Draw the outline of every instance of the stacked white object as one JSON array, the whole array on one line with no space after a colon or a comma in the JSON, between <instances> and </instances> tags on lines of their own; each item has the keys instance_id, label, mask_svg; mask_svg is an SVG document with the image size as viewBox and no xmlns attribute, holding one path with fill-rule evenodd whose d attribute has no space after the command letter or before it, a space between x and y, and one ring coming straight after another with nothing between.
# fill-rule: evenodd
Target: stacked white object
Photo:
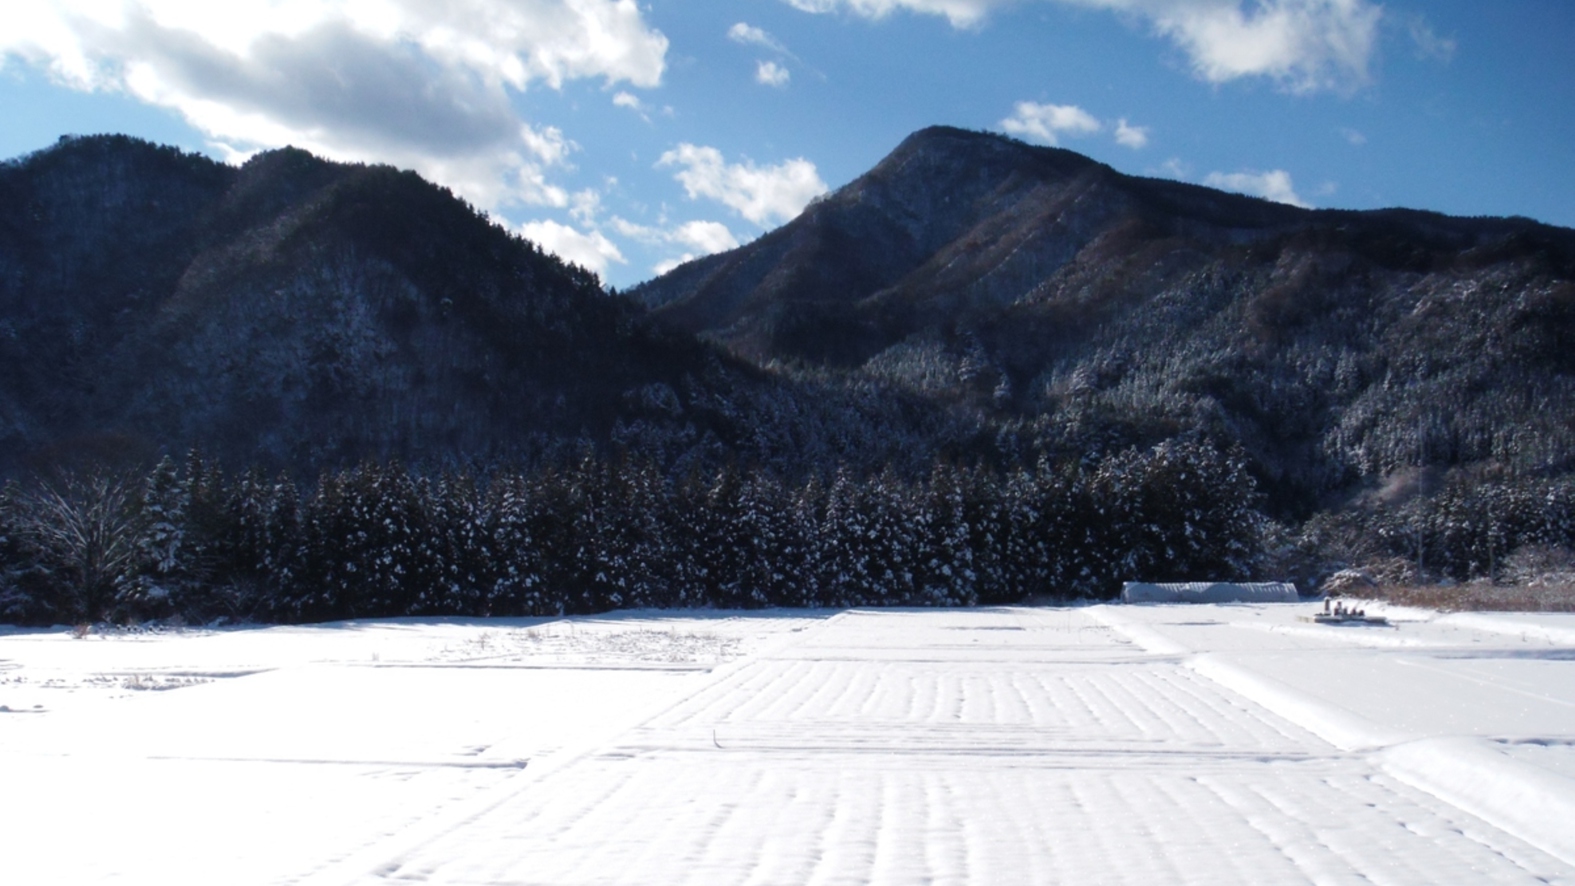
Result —
<instances>
[{"instance_id":1,"label":"stacked white object","mask_svg":"<svg viewBox=\"0 0 1575 886\"><path fill-rule=\"evenodd\" d=\"M1125 603L1164 603L1295 602L1299 599L1295 584L1287 582L1193 582L1168 583L1125 582L1120 599Z\"/></svg>"}]
</instances>

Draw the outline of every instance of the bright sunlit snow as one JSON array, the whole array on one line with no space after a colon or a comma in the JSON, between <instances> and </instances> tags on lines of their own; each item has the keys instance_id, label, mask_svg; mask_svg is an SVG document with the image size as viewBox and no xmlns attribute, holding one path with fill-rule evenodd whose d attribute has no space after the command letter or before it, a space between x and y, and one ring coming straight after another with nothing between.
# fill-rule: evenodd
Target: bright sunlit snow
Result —
<instances>
[{"instance_id":1,"label":"bright sunlit snow","mask_svg":"<svg viewBox=\"0 0 1575 886\"><path fill-rule=\"evenodd\" d=\"M900 611L636 614L556 620L396 621L256 629L96 634L77 640L69 630L0 632L1 880L7 883L613 884L1114 883L1575 883L1575 615L1450 615L1389 609L1392 627L1307 625L1311 604Z\"/></svg>"}]
</instances>

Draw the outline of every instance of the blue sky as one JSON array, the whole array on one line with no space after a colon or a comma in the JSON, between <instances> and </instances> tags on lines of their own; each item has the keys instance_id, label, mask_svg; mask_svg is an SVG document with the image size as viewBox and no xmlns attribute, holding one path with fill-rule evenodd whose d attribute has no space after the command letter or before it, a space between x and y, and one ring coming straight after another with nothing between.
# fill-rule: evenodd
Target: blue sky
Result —
<instances>
[{"instance_id":1,"label":"blue sky","mask_svg":"<svg viewBox=\"0 0 1575 886\"><path fill-rule=\"evenodd\" d=\"M1564 0L1385 3L1354 0L651 0L152 0L32 0L7 10L0 53L0 157L46 147L65 133L124 132L239 163L256 151L291 143L337 159L392 163L446 184L500 220L623 287L689 258L751 240L795 215L808 200L866 171L913 130L936 123L990 130L1086 153L1125 172L1205 183L1314 207L1367 208L1406 206L1464 215L1519 215L1575 227L1575 4Z\"/></svg>"}]
</instances>

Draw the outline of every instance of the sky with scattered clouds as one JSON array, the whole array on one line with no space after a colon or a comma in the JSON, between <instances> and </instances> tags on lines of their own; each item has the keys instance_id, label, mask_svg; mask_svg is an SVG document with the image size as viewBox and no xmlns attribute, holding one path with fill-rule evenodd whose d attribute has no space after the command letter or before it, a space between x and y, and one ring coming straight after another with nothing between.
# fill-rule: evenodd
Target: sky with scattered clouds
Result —
<instances>
[{"instance_id":1,"label":"sky with scattered clouds","mask_svg":"<svg viewBox=\"0 0 1575 886\"><path fill-rule=\"evenodd\" d=\"M261 150L292 144L333 159L394 164L444 184L516 231L626 287L696 257L743 244L792 218L813 199L856 178L917 128L944 123L1076 150L1131 174L1174 178L1316 208L1412 207L1462 215L1521 215L1575 227L1575 4L1565 0L1395 0L647 0L20 0L6 11L0 34L0 157L45 148L63 134L123 132L238 163Z\"/></svg>"}]
</instances>

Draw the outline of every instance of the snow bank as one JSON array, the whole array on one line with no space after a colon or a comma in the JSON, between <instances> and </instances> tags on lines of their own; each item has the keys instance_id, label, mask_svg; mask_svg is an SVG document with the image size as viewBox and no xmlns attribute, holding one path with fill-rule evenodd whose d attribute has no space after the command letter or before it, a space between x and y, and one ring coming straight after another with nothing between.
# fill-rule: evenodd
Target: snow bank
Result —
<instances>
[{"instance_id":1,"label":"snow bank","mask_svg":"<svg viewBox=\"0 0 1575 886\"><path fill-rule=\"evenodd\" d=\"M1213 655L1204 654L1190 657L1185 664L1192 670L1344 750L1374 749L1409 741L1416 736L1382 728L1357 715L1236 664Z\"/></svg>"},{"instance_id":2,"label":"snow bank","mask_svg":"<svg viewBox=\"0 0 1575 886\"><path fill-rule=\"evenodd\" d=\"M1381 767L1396 778L1463 810L1569 864L1575 864L1575 779L1501 753L1489 739L1461 736L1422 737L1389 728L1215 654L1204 653L1187 657L1186 667L1344 750L1372 750ZM1550 641L1575 639L1568 629L1468 614L1448 617L1459 626ZM1180 648L1148 627L1125 623L1107 611L1096 618L1149 649L1173 653Z\"/></svg>"},{"instance_id":3,"label":"snow bank","mask_svg":"<svg viewBox=\"0 0 1575 886\"><path fill-rule=\"evenodd\" d=\"M1439 737L1412 742L1387 749L1378 755L1382 767L1395 777L1464 810L1572 865L1575 861L1575 780L1501 754L1487 740L1462 737Z\"/></svg>"},{"instance_id":4,"label":"snow bank","mask_svg":"<svg viewBox=\"0 0 1575 886\"><path fill-rule=\"evenodd\" d=\"M1283 582L1257 582L1253 583L1207 582L1158 583L1126 582L1121 597L1123 603L1164 603L1297 602L1299 598L1294 584Z\"/></svg>"},{"instance_id":5,"label":"snow bank","mask_svg":"<svg viewBox=\"0 0 1575 886\"><path fill-rule=\"evenodd\" d=\"M1234 620L1227 623L1230 627L1292 637L1302 637L1335 644L1381 649L1427 649L1448 648L1450 644L1441 640L1399 635L1391 629L1352 630L1336 625L1309 626L1251 622Z\"/></svg>"},{"instance_id":6,"label":"snow bank","mask_svg":"<svg viewBox=\"0 0 1575 886\"><path fill-rule=\"evenodd\" d=\"M1528 620L1515 618L1496 615L1473 613L1454 613L1437 619L1438 623L1498 634L1539 640L1559 645L1575 645L1575 618L1571 618L1568 626L1551 625Z\"/></svg>"},{"instance_id":7,"label":"snow bank","mask_svg":"<svg viewBox=\"0 0 1575 886\"><path fill-rule=\"evenodd\" d=\"M1190 654L1192 650L1178 643L1149 627L1118 616L1106 606L1100 605L1083 611L1093 621L1107 628L1148 653L1161 656L1180 656Z\"/></svg>"}]
</instances>

